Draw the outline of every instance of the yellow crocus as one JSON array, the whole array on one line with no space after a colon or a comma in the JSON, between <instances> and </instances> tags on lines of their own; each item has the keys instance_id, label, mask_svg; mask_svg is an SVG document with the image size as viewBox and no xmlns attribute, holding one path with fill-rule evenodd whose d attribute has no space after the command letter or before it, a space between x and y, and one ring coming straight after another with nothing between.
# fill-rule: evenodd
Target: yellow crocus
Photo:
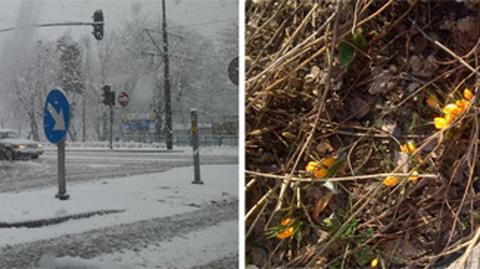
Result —
<instances>
[{"instance_id":1,"label":"yellow crocus","mask_svg":"<svg viewBox=\"0 0 480 269\"><path fill-rule=\"evenodd\" d=\"M458 106L456 104L450 103L452 104L448 104L442 109L444 110L442 110L444 114L450 114L459 115L457 114L459 110L458 111Z\"/></svg>"},{"instance_id":2,"label":"yellow crocus","mask_svg":"<svg viewBox=\"0 0 480 269\"><path fill-rule=\"evenodd\" d=\"M326 158L322 158L319 162L321 165L327 168L331 168L335 163L336 162L336 158L332 157L324 157Z\"/></svg>"},{"instance_id":3,"label":"yellow crocus","mask_svg":"<svg viewBox=\"0 0 480 269\"><path fill-rule=\"evenodd\" d=\"M387 176L383 181L383 183L385 186L392 187L397 185L399 181L398 177L394 176Z\"/></svg>"},{"instance_id":4,"label":"yellow crocus","mask_svg":"<svg viewBox=\"0 0 480 269\"><path fill-rule=\"evenodd\" d=\"M435 127L438 129L443 129L447 127L448 127L449 123L448 122L445 118L441 117L435 117L434 120Z\"/></svg>"},{"instance_id":5,"label":"yellow crocus","mask_svg":"<svg viewBox=\"0 0 480 269\"><path fill-rule=\"evenodd\" d=\"M471 101L473 98L473 94L470 90L469 88L465 88L463 94L464 98L469 101Z\"/></svg>"}]
</instances>

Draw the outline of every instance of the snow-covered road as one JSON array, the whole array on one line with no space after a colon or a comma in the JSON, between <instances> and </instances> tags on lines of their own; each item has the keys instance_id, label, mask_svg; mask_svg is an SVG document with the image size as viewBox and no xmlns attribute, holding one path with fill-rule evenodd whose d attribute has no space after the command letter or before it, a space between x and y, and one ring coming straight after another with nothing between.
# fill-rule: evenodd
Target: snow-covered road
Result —
<instances>
[{"instance_id":1,"label":"snow-covered road","mask_svg":"<svg viewBox=\"0 0 480 269\"><path fill-rule=\"evenodd\" d=\"M15 228L0 228L0 268L115 268L237 268L238 254L238 165L202 166L202 178L204 185L191 184L193 167L175 168L168 172L83 182L79 182L70 186L69 193L73 196L67 201L60 201L53 198L56 188L45 188L14 193L0 193L0 224L21 224ZM86 215L81 213L112 209L119 210L110 214ZM30 228L20 226L28 220L43 226ZM42 219L50 220L63 218L67 221L59 223L38 222ZM77 218L64 218L69 216L77 216Z\"/></svg>"}]
</instances>

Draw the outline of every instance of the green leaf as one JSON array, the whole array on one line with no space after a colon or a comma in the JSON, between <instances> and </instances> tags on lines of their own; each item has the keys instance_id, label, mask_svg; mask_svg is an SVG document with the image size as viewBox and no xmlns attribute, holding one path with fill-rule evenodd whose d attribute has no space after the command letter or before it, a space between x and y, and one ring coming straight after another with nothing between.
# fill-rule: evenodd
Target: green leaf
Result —
<instances>
[{"instance_id":1,"label":"green leaf","mask_svg":"<svg viewBox=\"0 0 480 269\"><path fill-rule=\"evenodd\" d=\"M355 51L355 48L346 42L344 41L342 41L338 46L339 52L340 62L343 67L345 67L349 65L353 60L354 55Z\"/></svg>"}]
</instances>

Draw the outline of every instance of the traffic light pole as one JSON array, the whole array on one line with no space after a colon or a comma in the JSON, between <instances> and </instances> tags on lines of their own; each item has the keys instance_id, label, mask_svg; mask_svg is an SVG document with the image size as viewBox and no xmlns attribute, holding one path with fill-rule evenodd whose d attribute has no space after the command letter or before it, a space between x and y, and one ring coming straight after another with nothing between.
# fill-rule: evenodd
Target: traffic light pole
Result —
<instances>
[{"instance_id":1,"label":"traffic light pole","mask_svg":"<svg viewBox=\"0 0 480 269\"><path fill-rule=\"evenodd\" d=\"M162 20L163 43L164 72L165 101L166 127L166 139L167 149L169 150L173 149L173 138L172 121L171 98L170 84L169 65L168 42L168 33L167 33L165 0L162 0L163 22Z\"/></svg>"}]
</instances>

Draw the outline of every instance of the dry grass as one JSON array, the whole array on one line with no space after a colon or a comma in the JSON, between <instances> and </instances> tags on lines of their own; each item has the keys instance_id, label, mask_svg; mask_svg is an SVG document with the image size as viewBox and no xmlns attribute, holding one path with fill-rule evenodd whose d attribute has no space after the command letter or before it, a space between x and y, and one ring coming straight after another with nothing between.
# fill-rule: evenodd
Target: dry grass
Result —
<instances>
[{"instance_id":1,"label":"dry grass","mask_svg":"<svg viewBox=\"0 0 480 269\"><path fill-rule=\"evenodd\" d=\"M469 252L479 237L480 213L480 190L478 152L479 126L477 101L479 65L480 22L477 17L479 9L474 4L451 1L430 2L426 1L274 1L251 0L246 2L246 183L246 238L247 262L264 268L281 267L368 268L373 259L379 259L378 268L429 267L448 264L465 251ZM471 105L446 128L437 130L432 120L443 112L426 105L426 99L434 93L442 106L463 98L462 93L467 86L475 93ZM306 163L330 156L336 157L338 162L326 178L316 179L305 170ZM274 235L282 231L280 224L286 217L295 220L295 235L281 240ZM381 182L389 175L396 175L401 181L391 188ZM409 141L417 146L410 154L400 152L400 146ZM414 169L419 172L418 180L407 180ZM349 58L345 46L353 51L355 56Z\"/></svg>"}]
</instances>

